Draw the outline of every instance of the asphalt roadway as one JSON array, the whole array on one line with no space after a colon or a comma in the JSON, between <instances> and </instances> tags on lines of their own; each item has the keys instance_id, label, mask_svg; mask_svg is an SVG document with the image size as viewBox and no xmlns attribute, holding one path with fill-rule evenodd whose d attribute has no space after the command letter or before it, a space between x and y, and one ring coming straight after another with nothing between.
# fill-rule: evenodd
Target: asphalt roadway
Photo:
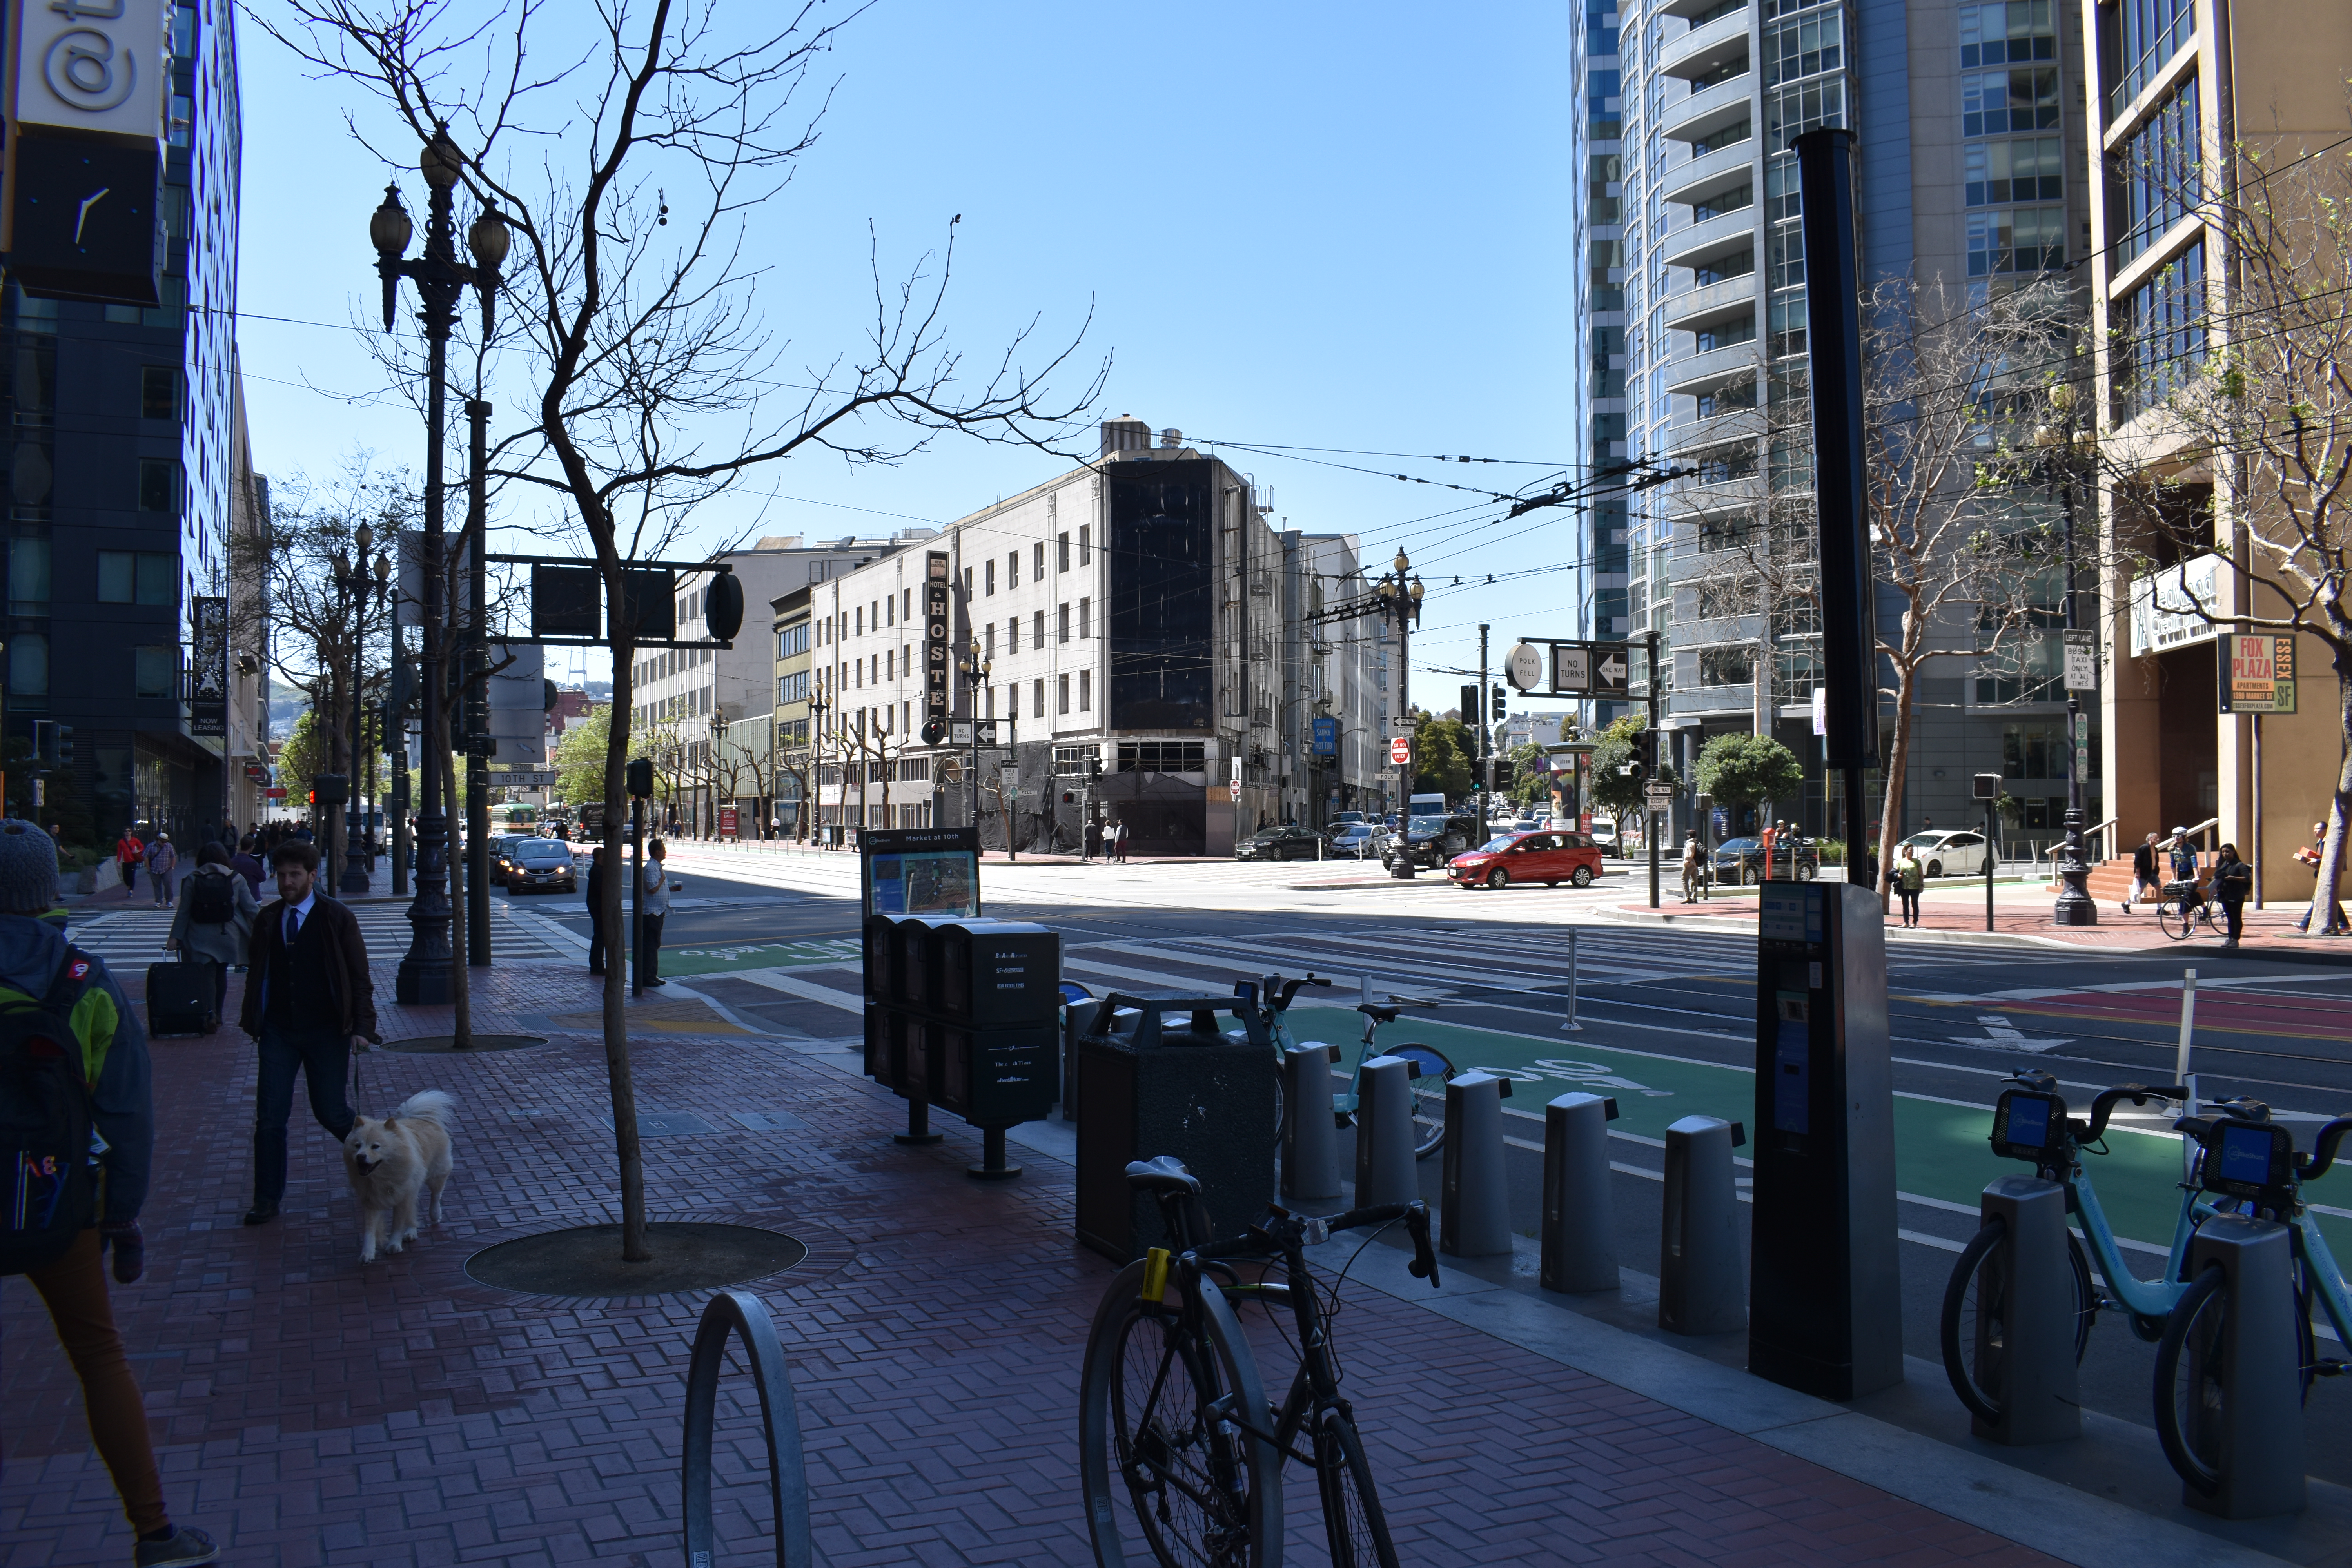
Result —
<instances>
[{"instance_id":1,"label":"asphalt roadway","mask_svg":"<svg viewBox=\"0 0 2352 1568\"><path fill-rule=\"evenodd\" d=\"M1096 990L1203 984L1218 992L1266 969L1339 976L1331 1006L1299 1001L1289 1020L1297 1037L1342 1044L1356 1060L1356 985L1424 1001L1379 1039L1432 1044L1461 1068L1487 1068L1517 1079L1508 1159L1518 1231L1536 1232L1543 1101L1577 1088L1615 1096L1616 1234L1628 1283L1613 1300L1580 1300L1578 1310L1654 1332L1664 1124L1694 1111L1753 1121L1754 938L1587 922L1585 911L1624 892L1521 889L1476 902L1438 887L1296 898L1264 881L1238 898L1189 898L1187 884L1223 887L1241 868L1170 867L1061 878L990 873L990 913L1047 922L1064 933L1066 973ZM2140 953L1904 942L1889 950L1906 1349L1937 1364L1937 1323L1954 1255L1978 1227L1976 1194L1989 1179L2025 1169L1992 1157L1984 1141L2000 1080L2021 1064L2047 1068L2079 1111L2100 1087L2174 1076L2183 967L2199 972L2193 1066L2207 1099L2246 1093L2266 1101L2305 1145L2319 1121L2352 1110L2352 964L2291 962L2199 948ZM689 891L665 929L665 973L685 975L758 965L835 963L856 954L857 910L848 857L725 859L681 850ZM2178 1142L2168 1109L2121 1116L2090 1173L2137 1273L2160 1271L2177 1204ZM2101 1314L2081 1369L2084 1408L2149 1428L2154 1347L2135 1338L2118 1312ZM2352 1486L2352 1378L2316 1383L2306 1404L2306 1450L2314 1477ZM2352 1175L2338 1170L2308 1190L2338 1258L2352 1258ZM579 899L533 896L519 902L585 933ZM1573 924L1578 959L1575 1031L1568 1030L1567 932ZM1957 1409L1948 1388L1921 1385L1916 1374L1905 1398ZM1678 1343L1737 1363L1742 1343ZM1440 1162L1423 1166L1424 1194L1436 1205ZM2322 1356L2347 1353L2321 1328Z\"/></svg>"}]
</instances>

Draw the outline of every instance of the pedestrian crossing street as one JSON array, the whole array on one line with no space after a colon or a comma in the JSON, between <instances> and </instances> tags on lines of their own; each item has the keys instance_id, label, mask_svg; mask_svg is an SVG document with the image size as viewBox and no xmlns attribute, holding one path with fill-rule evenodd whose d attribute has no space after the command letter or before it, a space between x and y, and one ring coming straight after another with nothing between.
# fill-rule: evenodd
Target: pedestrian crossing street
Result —
<instances>
[{"instance_id":1,"label":"pedestrian crossing street","mask_svg":"<svg viewBox=\"0 0 2352 1568\"><path fill-rule=\"evenodd\" d=\"M70 921L68 935L82 950L100 958L120 975L133 974L173 957L163 948L174 915L172 910L121 910ZM572 957L576 950L535 917L510 910L495 900L492 907L492 950L498 961L554 960ZM405 902L371 902L352 906L369 952L373 960L395 959L407 950L413 936Z\"/></svg>"}]
</instances>

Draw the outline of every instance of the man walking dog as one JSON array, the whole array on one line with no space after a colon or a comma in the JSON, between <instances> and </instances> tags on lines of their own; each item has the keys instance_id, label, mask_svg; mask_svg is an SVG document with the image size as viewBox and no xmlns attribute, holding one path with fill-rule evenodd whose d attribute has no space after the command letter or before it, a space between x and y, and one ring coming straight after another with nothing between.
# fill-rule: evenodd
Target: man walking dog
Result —
<instances>
[{"instance_id":1,"label":"man walking dog","mask_svg":"<svg viewBox=\"0 0 2352 1568\"><path fill-rule=\"evenodd\" d=\"M259 1071L256 1110L254 1205L243 1223L255 1226L277 1218L288 1178L288 1129L296 1075L304 1076L314 1117L338 1144L350 1135L355 1120L345 1096L351 1052L380 1042L365 946L355 918L345 905L319 892L312 884L320 858L312 844L289 839L271 854L279 898L261 909L253 925L240 1026L259 1047Z\"/></svg>"}]
</instances>

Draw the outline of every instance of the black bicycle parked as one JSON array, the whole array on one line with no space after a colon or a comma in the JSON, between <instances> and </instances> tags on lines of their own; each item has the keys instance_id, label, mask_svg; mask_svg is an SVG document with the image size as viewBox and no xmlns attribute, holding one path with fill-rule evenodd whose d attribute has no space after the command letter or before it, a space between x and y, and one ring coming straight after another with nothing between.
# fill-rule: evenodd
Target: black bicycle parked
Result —
<instances>
[{"instance_id":1,"label":"black bicycle parked","mask_svg":"<svg viewBox=\"0 0 2352 1568\"><path fill-rule=\"evenodd\" d=\"M1128 1165L1129 1184L1154 1194L1175 1250L1155 1248L1115 1277L1094 1318L1085 1359L1081 1405L1082 1484L1097 1565L1126 1568L1132 1523L1161 1568L1272 1568L1282 1557L1284 1460L1296 1459L1316 1473L1332 1563L1339 1568L1398 1568L1398 1561L1349 1403L1339 1392L1340 1371L1328 1328L1339 1305L1311 1277L1303 1250L1343 1231L1406 1221L1414 1245L1412 1274L1440 1283L1426 1205L1419 1201L1362 1208L1321 1219L1271 1206L1242 1238L1213 1242L1199 1179L1172 1157ZM1301 1361L1282 1405L1269 1403L1235 1306L1288 1307ZM1255 1264L1261 1277L1245 1280L1241 1268Z\"/></svg>"}]
</instances>

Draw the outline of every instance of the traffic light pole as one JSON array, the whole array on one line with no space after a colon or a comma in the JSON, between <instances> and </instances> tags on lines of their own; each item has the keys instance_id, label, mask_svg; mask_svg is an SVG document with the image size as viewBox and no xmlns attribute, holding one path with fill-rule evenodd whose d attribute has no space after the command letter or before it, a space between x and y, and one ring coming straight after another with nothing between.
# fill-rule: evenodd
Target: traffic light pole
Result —
<instances>
[{"instance_id":1,"label":"traffic light pole","mask_svg":"<svg viewBox=\"0 0 2352 1568\"><path fill-rule=\"evenodd\" d=\"M1491 719L1482 715L1478 720L1478 764L1479 830L1484 835L1492 805L1491 795L1493 778L1491 742ZM1485 709L1488 700L1489 626L1482 623L1479 626L1480 654L1478 695L1480 700L1478 709Z\"/></svg>"}]
</instances>

